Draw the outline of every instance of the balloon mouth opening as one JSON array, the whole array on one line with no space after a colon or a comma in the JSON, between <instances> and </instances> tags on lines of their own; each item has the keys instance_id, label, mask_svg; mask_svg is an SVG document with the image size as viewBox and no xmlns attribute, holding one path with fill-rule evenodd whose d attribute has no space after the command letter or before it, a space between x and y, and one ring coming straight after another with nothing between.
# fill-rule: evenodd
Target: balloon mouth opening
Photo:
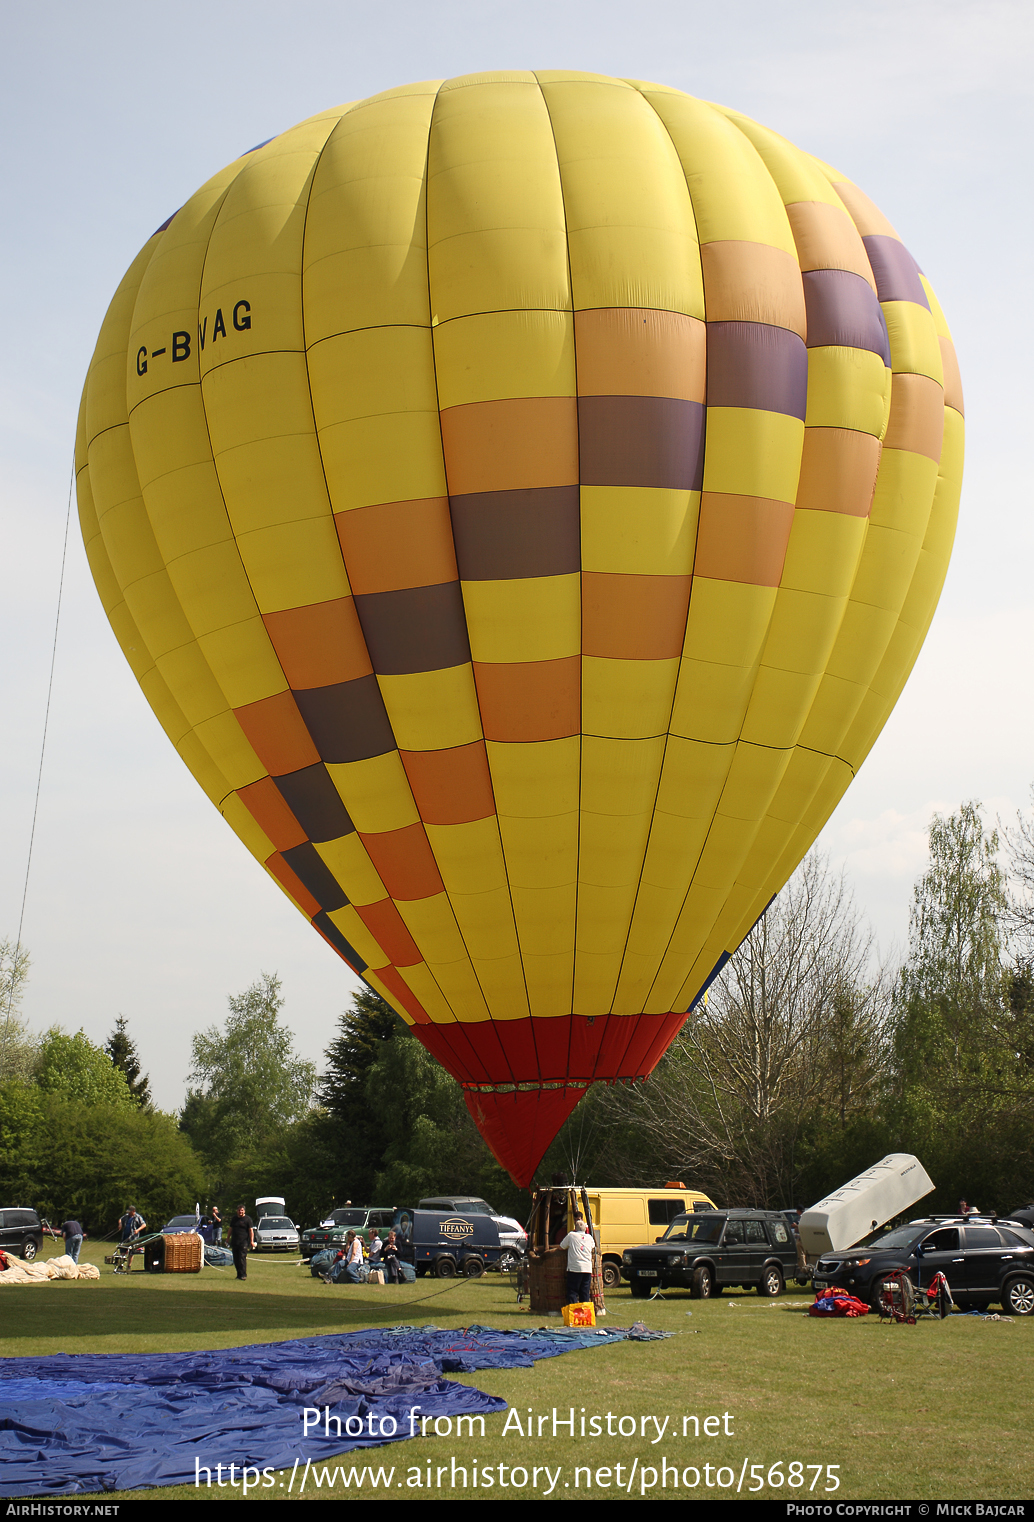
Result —
<instances>
[{"instance_id":1,"label":"balloon mouth opening","mask_svg":"<svg viewBox=\"0 0 1034 1522\"><path fill-rule=\"evenodd\" d=\"M591 1080L574 1081L562 1080L493 1085L481 1084L464 1085L464 1096L468 1109L489 1149L519 1187L529 1187L539 1163L562 1126L590 1086Z\"/></svg>"}]
</instances>

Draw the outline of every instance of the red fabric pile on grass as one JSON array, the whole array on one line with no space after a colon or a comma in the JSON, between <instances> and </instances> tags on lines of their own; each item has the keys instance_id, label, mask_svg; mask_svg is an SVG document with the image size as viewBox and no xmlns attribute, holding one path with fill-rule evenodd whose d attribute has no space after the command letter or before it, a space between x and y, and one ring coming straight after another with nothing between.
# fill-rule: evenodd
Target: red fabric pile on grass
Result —
<instances>
[{"instance_id":1,"label":"red fabric pile on grass","mask_svg":"<svg viewBox=\"0 0 1034 1522\"><path fill-rule=\"evenodd\" d=\"M810 1316L826 1316L855 1318L867 1315L870 1309L869 1305L844 1291L832 1287L819 1293L809 1311Z\"/></svg>"}]
</instances>

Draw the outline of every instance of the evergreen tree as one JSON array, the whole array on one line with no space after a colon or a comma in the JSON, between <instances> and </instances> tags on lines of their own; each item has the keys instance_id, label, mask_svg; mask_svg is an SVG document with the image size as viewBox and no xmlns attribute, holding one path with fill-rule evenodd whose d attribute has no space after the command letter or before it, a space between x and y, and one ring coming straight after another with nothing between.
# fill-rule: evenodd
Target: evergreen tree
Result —
<instances>
[{"instance_id":1,"label":"evergreen tree","mask_svg":"<svg viewBox=\"0 0 1034 1522\"><path fill-rule=\"evenodd\" d=\"M327 1068L319 1083L318 1095L321 1106L329 1113L342 1120L360 1119L357 1108L362 1106L367 1075L383 1044L405 1028L403 1023L384 999L371 990L364 988L354 993L352 1005L339 1016L338 1033L326 1049Z\"/></svg>"},{"instance_id":2,"label":"evergreen tree","mask_svg":"<svg viewBox=\"0 0 1034 1522\"><path fill-rule=\"evenodd\" d=\"M115 1026L104 1048L114 1066L123 1072L132 1096L142 1108L151 1108L151 1099L148 1074L141 1077L141 1066L136 1046L128 1034L126 1017L120 1014L116 1019Z\"/></svg>"},{"instance_id":3,"label":"evergreen tree","mask_svg":"<svg viewBox=\"0 0 1034 1522\"><path fill-rule=\"evenodd\" d=\"M353 993L352 1003L338 1017L337 1033L325 1052L326 1067L318 1087L319 1115L314 1117L307 1131L312 1161L319 1169L327 1198L320 1208L323 1213L348 1199L358 1204L375 1203L375 1185L393 1122L371 1104L366 1087L373 1066L392 1049L395 1039L405 1033L405 1025L382 997L365 987Z\"/></svg>"}]
</instances>

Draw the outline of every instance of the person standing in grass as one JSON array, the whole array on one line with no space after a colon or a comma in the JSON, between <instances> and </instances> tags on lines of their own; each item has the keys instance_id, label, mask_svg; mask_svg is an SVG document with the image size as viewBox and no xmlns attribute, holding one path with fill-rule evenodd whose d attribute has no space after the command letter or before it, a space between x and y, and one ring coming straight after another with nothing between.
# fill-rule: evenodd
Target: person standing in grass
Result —
<instances>
[{"instance_id":1,"label":"person standing in grass","mask_svg":"<svg viewBox=\"0 0 1034 1522\"><path fill-rule=\"evenodd\" d=\"M80 1223L72 1218L62 1222L59 1229L64 1238L65 1252L78 1265L81 1247L86 1235Z\"/></svg>"},{"instance_id":2,"label":"person standing in grass","mask_svg":"<svg viewBox=\"0 0 1034 1522\"><path fill-rule=\"evenodd\" d=\"M245 1206L240 1204L230 1222L230 1243L237 1279L241 1281L247 1279L247 1253L255 1248L254 1224L250 1216L246 1214Z\"/></svg>"}]
</instances>

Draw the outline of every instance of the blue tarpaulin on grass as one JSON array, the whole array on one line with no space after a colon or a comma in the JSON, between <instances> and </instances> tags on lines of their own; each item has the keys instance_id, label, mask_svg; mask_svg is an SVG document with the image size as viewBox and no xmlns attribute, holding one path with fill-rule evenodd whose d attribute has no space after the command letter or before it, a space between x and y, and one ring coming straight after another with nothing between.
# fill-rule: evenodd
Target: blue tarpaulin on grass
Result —
<instances>
[{"instance_id":1,"label":"blue tarpaulin on grass","mask_svg":"<svg viewBox=\"0 0 1034 1522\"><path fill-rule=\"evenodd\" d=\"M411 1437L421 1419L488 1414L506 1409L505 1401L442 1377L446 1373L529 1366L540 1359L651 1334L643 1329L504 1331L475 1326L461 1330L404 1327L209 1351L165 1354L90 1354L0 1359L0 1496L53 1495L190 1483L221 1465L273 1471L273 1494L288 1487L295 1460L320 1459ZM329 1436L311 1422L311 1409L329 1407ZM310 1429L303 1433L303 1409L310 1409Z\"/></svg>"}]
</instances>

